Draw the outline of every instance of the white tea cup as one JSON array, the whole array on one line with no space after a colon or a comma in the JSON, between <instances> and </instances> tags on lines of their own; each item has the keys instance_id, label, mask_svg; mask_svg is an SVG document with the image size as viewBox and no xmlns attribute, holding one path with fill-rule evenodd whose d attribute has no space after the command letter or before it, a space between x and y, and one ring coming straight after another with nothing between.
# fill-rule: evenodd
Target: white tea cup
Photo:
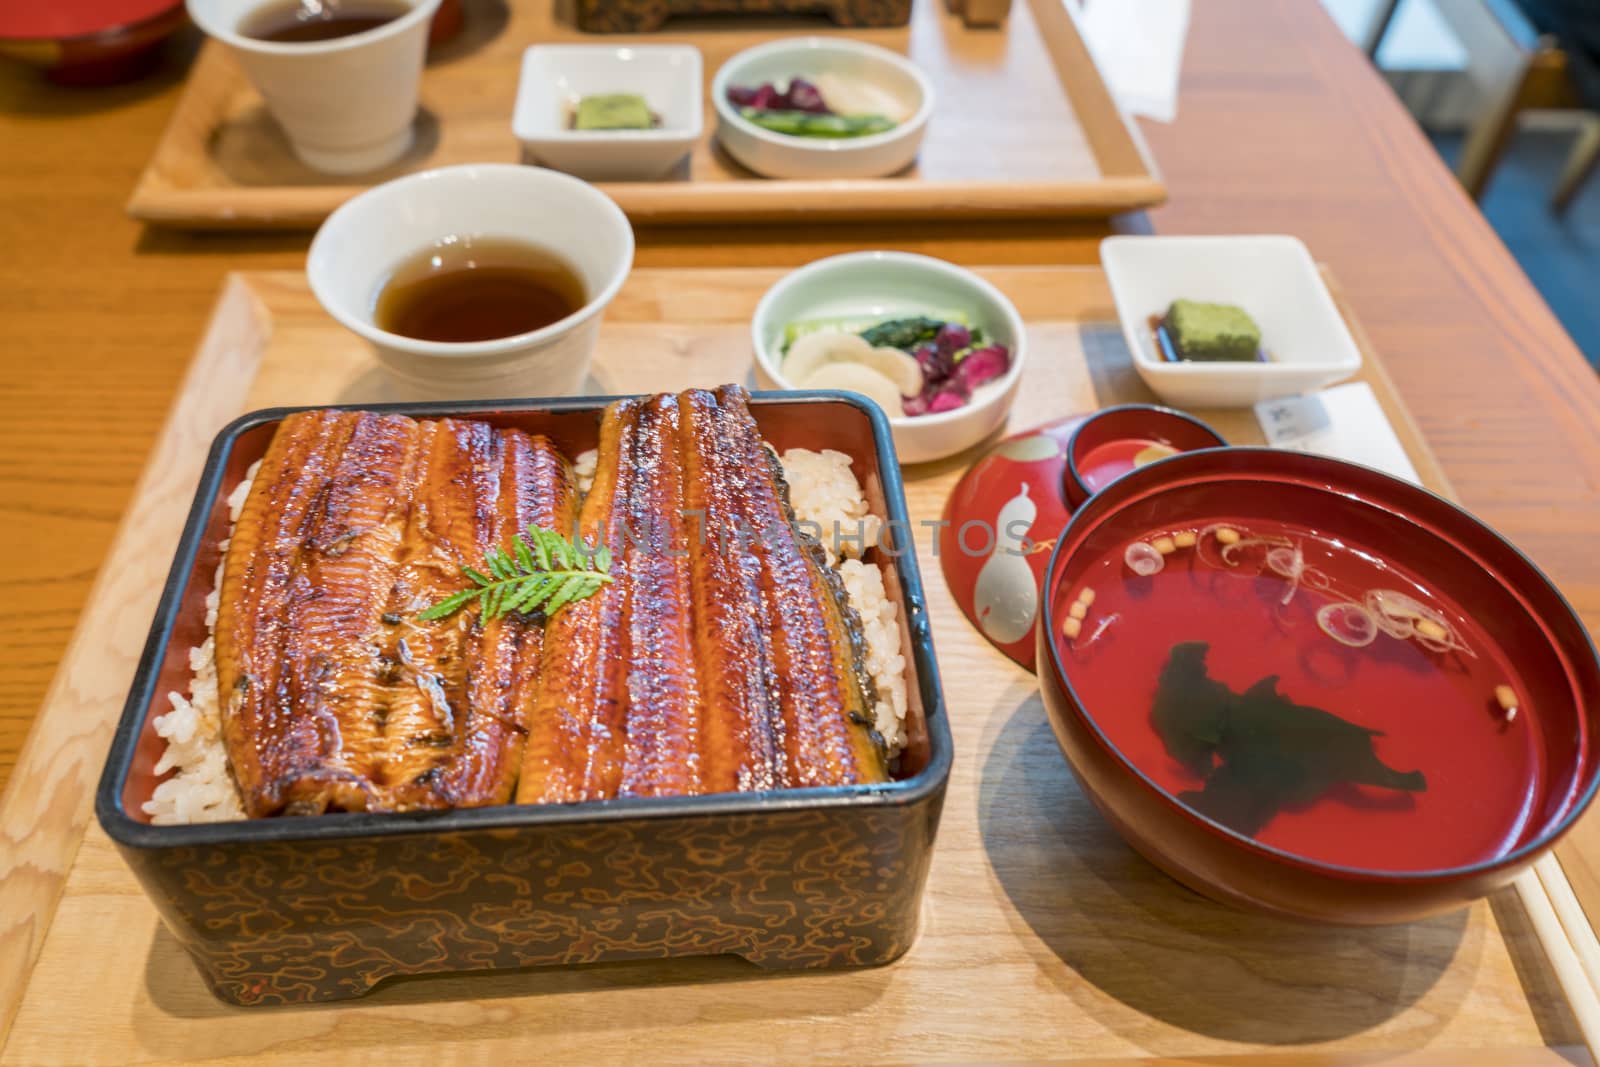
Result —
<instances>
[{"instance_id":1,"label":"white tea cup","mask_svg":"<svg viewBox=\"0 0 1600 1067\"><path fill-rule=\"evenodd\" d=\"M229 46L284 131L296 155L311 168L337 175L375 170L399 159L411 147L422 70L431 20L442 0L396 0L408 10L396 19L361 33L319 41L280 43L253 38L240 32L253 16L270 7L273 0L185 0L189 16L209 36Z\"/></svg>"},{"instance_id":2,"label":"white tea cup","mask_svg":"<svg viewBox=\"0 0 1600 1067\"><path fill-rule=\"evenodd\" d=\"M306 270L313 294L336 320L373 344L381 362L405 396L422 399L466 399L568 395L580 392L587 377L602 315L631 270L635 238L626 216L610 197L584 181L556 171L513 164L467 164L421 172L381 184L347 201L330 215L311 242ZM569 315L543 328L503 338L468 342L424 341L383 330L374 321L378 295L400 265L451 237L507 239L535 246L566 260L581 281L587 302Z\"/></svg>"}]
</instances>

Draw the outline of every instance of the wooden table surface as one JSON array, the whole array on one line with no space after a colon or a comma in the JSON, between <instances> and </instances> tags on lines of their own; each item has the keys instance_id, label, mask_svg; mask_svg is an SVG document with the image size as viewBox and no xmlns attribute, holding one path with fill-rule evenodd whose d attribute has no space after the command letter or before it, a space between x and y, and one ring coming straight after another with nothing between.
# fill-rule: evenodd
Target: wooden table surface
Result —
<instances>
[{"instance_id":1,"label":"wooden table surface","mask_svg":"<svg viewBox=\"0 0 1600 1067\"><path fill-rule=\"evenodd\" d=\"M1314 0L1203 0L1195 4L1177 124L1144 126L1172 193L1169 207L1117 222L1117 229L1172 233L1285 232L1298 235L1333 269L1464 503L1526 550L1566 592L1593 630L1600 612L1600 384L1525 277L1389 91ZM7 374L0 378L0 670L0 781L7 777L81 611L118 611L116 603L84 604L89 588L228 269L296 268L304 259L305 236L183 235L146 229L124 217L122 206L171 109L193 41L179 41L162 75L131 87L92 91L58 89L15 65L0 66L0 349ZM795 230L694 228L640 232L640 265L783 265L857 247L902 247L972 263L1094 263L1104 225L1012 223L882 227L834 226ZM1592 917L1600 914L1600 818L1590 817L1563 849L1563 860Z\"/></svg>"}]
</instances>

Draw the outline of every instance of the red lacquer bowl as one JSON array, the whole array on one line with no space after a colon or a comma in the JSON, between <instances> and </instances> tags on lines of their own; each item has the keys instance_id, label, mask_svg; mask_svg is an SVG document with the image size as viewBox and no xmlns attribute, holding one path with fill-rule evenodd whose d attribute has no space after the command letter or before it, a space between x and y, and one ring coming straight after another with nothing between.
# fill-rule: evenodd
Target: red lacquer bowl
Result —
<instances>
[{"instance_id":1,"label":"red lacquer bowl","mask_svg":"<svg viewBox=\"0 0 1600 1067\"><path fill-rule=\"evenodd\" d=\"M51 79L67 84L107 84L139 76L151 67L158 46L186 21L182 0L47 0L43 2L20 2L0 4L0 55L19 59L44 70Z\"/></svg>"},{"instance_id":2,"label":"red lacquer bowl","mask_svg":"<svg viewBox=\"0 0 1600 1067\"><path fill-rule=\"evenodd\" d=\"M1218 901L1286 917L1321 922L1372 924L1407 921L1463 905L1505 885L1555 843L1587 807L1597 788L1595 733L1600 702L1600 663L1585 628L1560 593L1524 555L1469 514L1427 491L1368 468L1294 452L1234 448L1181 454L1138 469L1101 490L1077 512L1059 539L1046 574L1038 646L1039 675L1047 713L1060 746L1085 792L1130 845L1176 880ZM1080 694L1090 687L1085 658L1061 634L1075 593L1112 547L1143 537L1155 526L1214 517L1290 523L1348 541L1423 580L1480 625L1494 660L1515 665L1525 706L1517 728L1528 730L1528 814L1518 834L1488 859L1458 866L1402 872L1323 862L1267 845L1199 814L1159 786L1109 739L1112 709L1086 706ZM1150 686L1150 679L1130 678L1126 684ZM1464 808L1456 819L1477 817ZM1138 640L1137 624L1125 636Z\"/></svg>"},{"instance_id":3,"label":"red lacquer bowl","mask_svg":"<svg viewBox=\"0 0 1600 1067\"><path fill-rule=\"evenodd\" d=\"M436 11L430 26L429 41L430 46L442 45L456 38L464 28L465 14L463 0L443 0Z\"/></svg>"},{"instance_id":4,"label":"red lacquer bowl","mask_svg":"<svg viewBox=\"0 0 1600 1067\"><path fill-rule=\"evenodd\" d=\"M1207 424L1182 412L1152 405L1132 404L1106 408L1088 417L1073 433L1067 444L1066 468L1062 480L1062 491L1069 506L1075 508L1119 476L1155 460L1171 453L1227 446L1227 442Z\"/></svg>"}]
</instances>

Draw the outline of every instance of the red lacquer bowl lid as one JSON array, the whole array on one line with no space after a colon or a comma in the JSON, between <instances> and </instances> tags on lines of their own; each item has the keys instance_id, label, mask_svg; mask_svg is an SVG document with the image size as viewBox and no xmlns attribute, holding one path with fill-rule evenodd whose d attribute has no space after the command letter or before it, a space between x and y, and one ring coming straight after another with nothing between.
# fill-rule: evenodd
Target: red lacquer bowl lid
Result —
<instances>
[{"instance_id":1,"label":"red lacquer bowl lid","mask_svg":"<svg viewBox=\"0 0 1600 1067\"><path fill-rule=\"evenodd\" d=\"M45 2L0 3L0 38L19 40L60 40L96 35L151 19L183 6L181 0L49 0Z\"/></svg>"},{"instance_id":2,"label":"red lacquer bowl lid","mask_svg":"<svg viewBox=\"0 0 1600 1067\"><path fill-rule=\"evenodd\" d=\"M1099 443L1128 436L1162 442L1178 452L1227 444L1208 425L1182 413L1151 405L1125 405L1068 417L1030 429L998 443L965 473L948 498L938 537L937 552L945 579L963 613L987 640L1009 658L1030 671L1036 670L1035 626L1039 608L1038 593L1055 541L1081 500L1065 491L1072 477L1069 460L1075 443ZM1108 434L1092 432L1103 425Z\"/></svg>"}]
</instances>

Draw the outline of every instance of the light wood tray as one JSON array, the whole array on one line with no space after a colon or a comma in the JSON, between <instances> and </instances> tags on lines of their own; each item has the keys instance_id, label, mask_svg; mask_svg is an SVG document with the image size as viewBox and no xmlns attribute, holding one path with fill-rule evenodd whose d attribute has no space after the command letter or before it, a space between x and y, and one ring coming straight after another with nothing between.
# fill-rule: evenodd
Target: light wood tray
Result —
<instances>
[{"instance_id":1,"label":"light wood tray","mask_svg":"<svg viewBox=\"0 0 1600 1067\"><path fill-rule=\"evenodd\" d=\"M1017 2L1004 28L969 28L933 0L917 0L909 27L848 33L910 55L936 85L936 107L915 169L890 178L838 182L763 180L730 159L715 142L709 87L713 74L731 54L783 32L840 33L825 26L745 17L697 23L632 40L695 44L703 53L707 92L705 133L685 168L668 180L602 185L637 223L751 219L805 221L846 218L1109 215L1161 203L1167 195L1142 140L1110 95L1076 27L1070 4L1055 0ZM196 228L311 228L362 187L403 173L447 164L518 160L521 150L509 127L523 50L530 44L570 41L624 45L630 37L581 35L552 11L553 0L511 0L511 10L484 0L468 4L468 28L432 60L424 78L416 147L403 161L357 185L313 172L298 161L230 54L212 43L203 48L171 120L127 207L138 219Z\"/></svg>"},{"instance_id":2,"label":"light wood tray","mask_svg":"<svg viewBox=\"0 0 1600 1067\"><path fill-rule=\"evenodd\" d=\"M0 821L0 1019L16 1013L0 1059L7 1064L110 1064L181 1061L376 1063L673 1061L718 1062L1049 1059L1082 1063L1330 1067L1374 1063L1463 1067L1576 1064L1574 1023L1514 892L1429 921L1382 929L1313 928L1245 915L1211 904L1170 881L1126 848L1078 792L1046 723L1033 678L992 649L960 616L925 545L919 545L957 753L916 946L896 965L852 972L765 974L733 958L605 965L397 981L358 1002L290 1009L234 1009L214 1000L90 815L90 797L212 433L241 411L266 405L382 400L382 382L364 345L322 313L297 273L233 275L107 563L22 759ZM757 298L782 272L761 270L638 270L627 283L602 328L595 374L606 391L661 390L745 380L750 366L747 322ZM1109 403L1148 399L1130 368L1099 269L1009 268L982 272L1013 299L1028 323L1032 361L1011 422L1013 429ZM1443 477L1358 328L1370 381L1426 484L1443 490ZM906 471L912 522L935 519L969 456ZM1234 442L1261 441L1248 413L1204 413Z\"/></svg>"}]
</instances>

